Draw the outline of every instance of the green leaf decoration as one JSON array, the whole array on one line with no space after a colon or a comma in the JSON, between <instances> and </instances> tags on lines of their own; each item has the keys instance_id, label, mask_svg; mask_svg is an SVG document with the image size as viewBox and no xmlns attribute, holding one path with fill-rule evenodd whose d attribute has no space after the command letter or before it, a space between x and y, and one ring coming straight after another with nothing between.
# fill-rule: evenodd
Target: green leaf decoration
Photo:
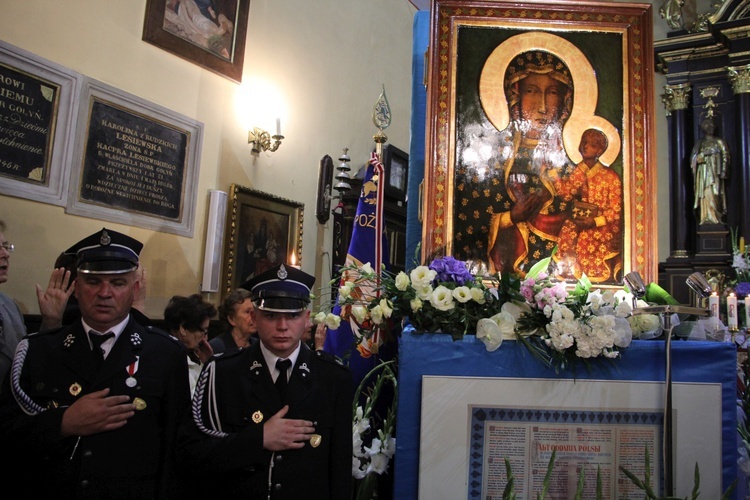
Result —
<instances>
[{"instance_id":1,"label":"green leaf decoration","mask_svg":"<svg viewBox=\"0 0 750 500\"><path fill-rule=\"evenodd\" d=\"M646 286L646 294L644 298L645 301L651 304L660 305L677 305L680 303L675 299L665 290L656 283L651 283Z\"/></svg>"}]
</instances>

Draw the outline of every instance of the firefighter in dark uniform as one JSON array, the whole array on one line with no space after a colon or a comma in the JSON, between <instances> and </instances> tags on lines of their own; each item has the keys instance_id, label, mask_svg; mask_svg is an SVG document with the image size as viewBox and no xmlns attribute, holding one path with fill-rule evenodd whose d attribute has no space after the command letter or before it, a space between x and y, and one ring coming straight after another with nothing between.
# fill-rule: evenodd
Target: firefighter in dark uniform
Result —
<instances>
[{"instance_id":1,"label":"firefighter in dark uniform","mask_svg":"<svg viewBox=\"0 0 750 500\"><path fill-rule=\"evenodd\" d=\"M84 499L159 499L172 497L177 488L174 464L174 443L179 422L190 406L186 359L180 344L163 332L137 323L129 313L138 284L135 276L142 244L126 235L103 229L66 250L78 257L75 292L81 311L81 320L56 330L29 335L19 344L0 402L0 440L6 459L5 470L23 496L29 498Z\"/></svg>"},{"instance_id":2,"label":"firefighter in dark uniform","mask_svg":"<svg viewBox=\"0 0 750 500\"><path fill-rule=\"evenodd\" d=\"M312 351L302 340L309 316L310 290L316 278L296 269L282 264L255 277L241 286L250 291L255 308L253 314L260 341L248 348L215 356L205 367L198 381L190 414L180 431L177 450L178 463L187 470L200 471L201 477L195 490L201 498L297 500L350 500L352 484L352 378L349 369L337 358L321 351Z\"/></svg>"}]
</instances>

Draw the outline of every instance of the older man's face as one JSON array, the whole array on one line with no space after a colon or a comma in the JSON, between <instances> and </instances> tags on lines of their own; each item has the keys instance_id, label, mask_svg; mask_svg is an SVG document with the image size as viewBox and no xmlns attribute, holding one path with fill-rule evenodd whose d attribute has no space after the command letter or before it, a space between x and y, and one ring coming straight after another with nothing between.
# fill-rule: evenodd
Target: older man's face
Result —
<instances>
[{"instance_id":1,"label":"older man's face","mask_svg":"<svg viewBox=\"0 0 750 500\"><path fill-rule=\"evenodd\" d=\"M137 280L135 271L121 274L93 274L79 273L75 285L75 294L78 301L82 316L85 322L98 331L105 332L122 321L129 314L136 292L140 286Z\"/></svg>"}]
</instances>

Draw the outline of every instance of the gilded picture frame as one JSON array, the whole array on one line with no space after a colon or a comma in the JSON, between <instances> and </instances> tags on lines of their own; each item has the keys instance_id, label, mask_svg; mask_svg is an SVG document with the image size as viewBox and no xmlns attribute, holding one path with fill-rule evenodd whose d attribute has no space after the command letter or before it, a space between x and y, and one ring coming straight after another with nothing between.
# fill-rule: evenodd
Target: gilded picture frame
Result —
<instances>
[{"instance_id":1,"label":"gilded picture frame","mask_svg":"<svg viewBox=\"0 0 750 500\"><path fill-rule=\"evenodd\" d=\"M245 45L250 0L216 0L209 2L196 2L192 1L176 2L172 0L147 0L142 39L147 42L186 60L238 83L242 81Z\"/></svg>"},{"instance_id":2,"label":"gilded picture frame","mask_svg":"<svg viewBox=\"0 0 750 500\"><path fill-rule=\"evenodd\" d=\"M657 277L655 140L653 136L653 53L651 5L645 4L590 2L535 2L432 0L428 74L425 185L422 260L426 262L438 255L450 255L469 262L475 273L511 272L522 276L538 261L553 254L557 277L572 282L584 275L603 287L621 285L623 275L636 269L649 282ZM596 161L582 158L582 141L587 128L586 138L598 136Z\"/></svg>"},{"instance_id":3,"label":"gilded picture frame","mask_svg":"<svg viewBox=\"0 0 750 500\"><path fill-rule=\"evenodd\" d=\"M256 275L280 263L301 266L304 203L299 202L238 185L233 183L230 187L225 236L222 295L225 295Z\"/></svg>"}]
</instances>

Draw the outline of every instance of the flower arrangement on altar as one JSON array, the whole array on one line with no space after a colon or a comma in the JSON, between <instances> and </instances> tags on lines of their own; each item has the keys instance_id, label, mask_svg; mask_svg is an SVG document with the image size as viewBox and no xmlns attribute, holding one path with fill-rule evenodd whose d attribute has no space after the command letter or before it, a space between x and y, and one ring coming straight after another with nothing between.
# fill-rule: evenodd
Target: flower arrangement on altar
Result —
<instances>
[{"instance_id":1,"label":"flower arrangement on altar","mask_svg":"<svg viewBox=\"0 0 750 500\"><path fill-rule=\"evenodd\" d=\"M738 297L742 297L750 295L750 249L746 248L744 237L738 237L738 230L731 230L731 241L733 254L732 267L735 272L735 278L733 281L733 288Z\"/></svg>"},{"instance_id":2,"label":"flower arrangement on altar","mask_svg":"<svg viewBox=\"0 0 750 500\"><path fill-rule=\"evenodd\" d=\"M369 264L342 267L338 303L341 308L340 317L323 311L317 315L314 321L336 327L341 320L355 322L361 343L377 335L386 336L407 322L419 333L447 333L457 340L466 335L474 335L484 343L488 351L495 351L506 340L521 341L537 359L559 371L574 367L579 361L587 365L594 358L613 359L636 338L655 338L661 334L661 319L655 315L632 315L632 295L626 290L595 290L584 275L574 286L555 279L547 273L552 257L539 261L524 278L507 275L497 275L489 278L472 275L465 262L446 256L434 260L428 265L417 266L408 274L401 272L394 274L385 270L376 271ZM668 295L655 284L650 284L651 298L662 299Z\"/></svg>"}]
</instances>

